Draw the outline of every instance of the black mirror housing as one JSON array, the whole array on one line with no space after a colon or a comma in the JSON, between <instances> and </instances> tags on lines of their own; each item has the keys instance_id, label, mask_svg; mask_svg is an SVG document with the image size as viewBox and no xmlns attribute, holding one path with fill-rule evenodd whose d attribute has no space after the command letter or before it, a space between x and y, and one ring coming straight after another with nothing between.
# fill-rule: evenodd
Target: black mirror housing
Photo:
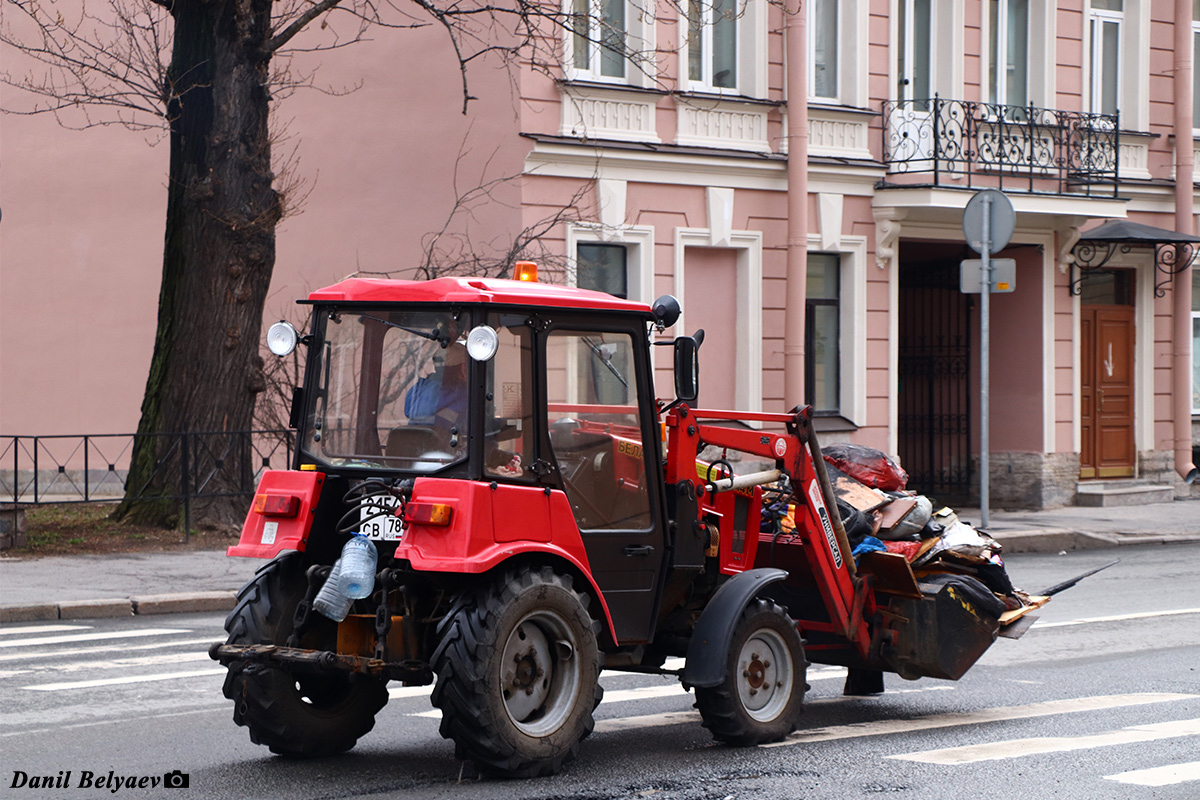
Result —
<instances>
[{"instance_id":1,"label":"black mirror housing","mask_svg":"<svg viewBox=\"0 0 1200 800\"><path fill-rule=\"evenodd\" d=\"M698 395L699 366L698 361L698 351L704 335L703 330L699 330L693 337L680 336L674 340L674 367L675 393L677 402L693 403Z\"/></svg>"}]
</instances>

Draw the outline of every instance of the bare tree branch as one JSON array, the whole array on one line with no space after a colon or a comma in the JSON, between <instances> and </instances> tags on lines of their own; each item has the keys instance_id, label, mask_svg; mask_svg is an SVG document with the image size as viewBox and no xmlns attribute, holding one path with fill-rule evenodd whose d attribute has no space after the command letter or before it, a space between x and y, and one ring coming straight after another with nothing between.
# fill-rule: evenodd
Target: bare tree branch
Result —
<instances>
[{"instance_id":1,"label":"bare tree branch","mask_svg":"<svg viewBox=\"0 0 1200 800\"><path fill-rule=\"evenodd\" d=\"M339 4L342 0L324 0L315 4L297 18L281 32L270 39L264 49L269 53L273 53L277 51L316 18L324 14Z\"/></svg>"}]
</instances>

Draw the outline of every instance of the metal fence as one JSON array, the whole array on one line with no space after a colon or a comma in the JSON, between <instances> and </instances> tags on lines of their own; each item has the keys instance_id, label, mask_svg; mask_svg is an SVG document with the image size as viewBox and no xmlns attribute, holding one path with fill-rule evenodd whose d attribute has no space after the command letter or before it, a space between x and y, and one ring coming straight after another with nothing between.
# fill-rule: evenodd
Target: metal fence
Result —
<instances>
[{"instance_id":1,"label":"metal fence","mask_svg":"<svg viewBox=\"0 0 1200 800\"><path fill-rule=\"evenodd\" d=\"M895 101L884 103L884 159L892 175L927 175L930 183L939 186L998 185L1001 189L1059 194L1105 194L1116 196L1119 174L1120 148L1119 115L1090 113L947 99L935 95L932 99Z\"/></svg>"},{"instance_id":2,"label":"metal fence","mask_svg":"<svg viewBox=\"0 0 1200 800\"><path fill-rule=\"evenodd\" d=\"M173 500L184 504L185 530L190 529L191 501L252 495L264 469L287 469L292 459L295 432L288 430L261 430L257 431L35 436L0 436L0 503L11 503L15 506L66 503ZM129 486L129 465L140 440L156 439L154 470L133 486Z\"/></svg>"}]
</instances>

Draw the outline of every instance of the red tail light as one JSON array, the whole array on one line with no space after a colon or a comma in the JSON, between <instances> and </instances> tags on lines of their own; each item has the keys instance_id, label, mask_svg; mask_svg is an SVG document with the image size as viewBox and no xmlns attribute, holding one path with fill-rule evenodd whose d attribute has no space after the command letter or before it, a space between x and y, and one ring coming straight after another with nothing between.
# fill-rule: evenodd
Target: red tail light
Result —
<instances>
[{"instance_id":1,"label":"red tail light","mask_svg":"<svg viewBox=\"0 0 1200 800\"><path fill-rule=\"evenodd\" d=\"M410 502L404 506L404 518L407 523L440 526L448 526L451 520L452 512L452 505L440 503Z\"/></svg>"},{"instance_id":2,"label":"red tail light","mask_svg":"<svg viewBox=\"0 0 1200 800\"><path fill-rule=\"evenodd\" d=\"M263 516L280 517L295 517L299 507L299 497L289 495L257 494L254 499L253 510Z\"/></svg>"}]
</instances>

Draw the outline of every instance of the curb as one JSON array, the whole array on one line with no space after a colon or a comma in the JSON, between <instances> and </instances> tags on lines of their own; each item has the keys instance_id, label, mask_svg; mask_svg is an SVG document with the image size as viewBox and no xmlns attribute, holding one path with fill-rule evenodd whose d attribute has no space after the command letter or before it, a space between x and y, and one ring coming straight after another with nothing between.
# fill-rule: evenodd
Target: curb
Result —
<instances>
[{"instance_id":1,"label":"curb","mask_svg":"<svg viewBox=\"0 0 1200 800\"><path fill-rule=\"evenodd\" d=\"M0 605L0 623L102 618L173 613L199 613L231 610L235 606L236 592L231 590L135 596L124 598L66 601L55 603L10 604Z\"/></svg>"}]
</instances>

